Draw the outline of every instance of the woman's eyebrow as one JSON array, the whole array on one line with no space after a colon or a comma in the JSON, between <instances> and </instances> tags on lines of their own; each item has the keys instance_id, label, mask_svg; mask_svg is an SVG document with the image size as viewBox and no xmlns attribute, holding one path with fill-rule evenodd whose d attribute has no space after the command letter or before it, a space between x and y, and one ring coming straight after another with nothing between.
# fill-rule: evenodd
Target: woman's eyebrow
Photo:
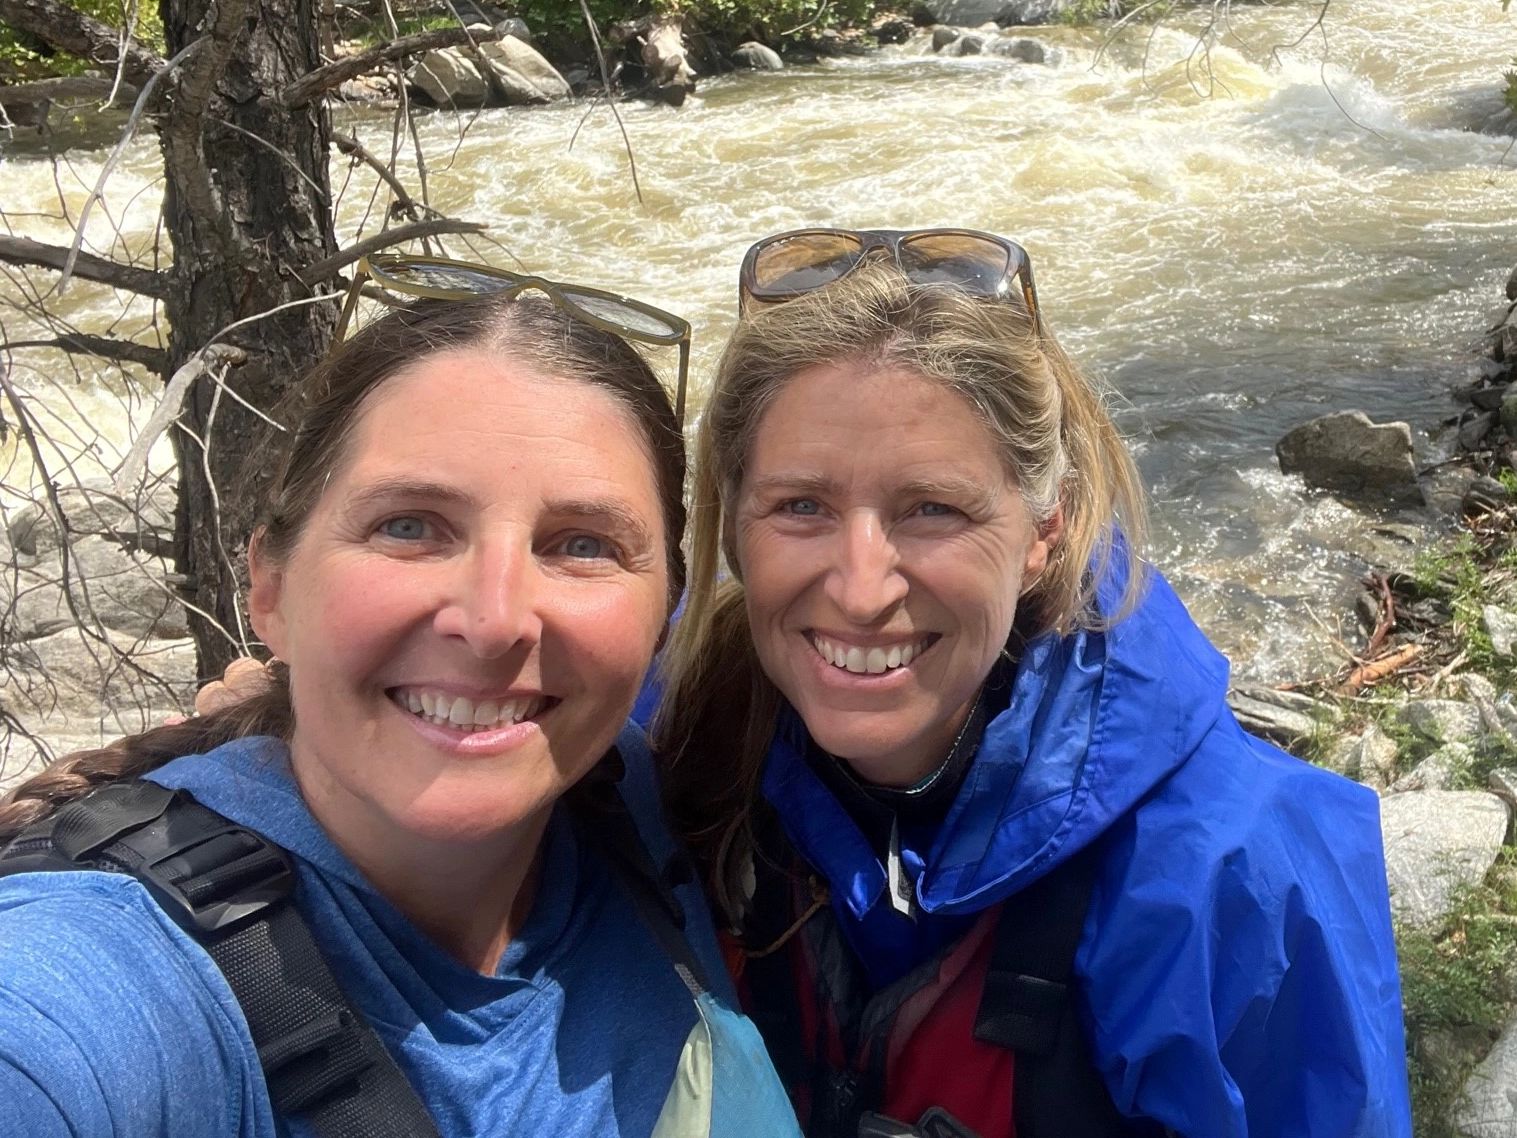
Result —
<instances>
[{"instance_id":1,"label":"woman's eyebrow","mask_svg":"<svg viewBox=\"0 0 1517 1138\"><path fill-rule=\"evenodd\" d=\"M766 492L777 490L798 493L813 493L826 494L837 489L836 481L822 474L813 472L786 472L782 471L753 479L750 485L753 491Z\"/></svg>"},{"instance_id":2,"label":"woman's eyebrow","mask_svg":"<svg viewBox=\"0 0 1517 1138\"><path fill-rule=\"evenodd\" d=\"M473 496L455 486L444 483L406 477L387 477L357 488L348 497L347 502L354 507L391 499L422 500L469 505L475 504Z\"/></svg>"}]
</instances>

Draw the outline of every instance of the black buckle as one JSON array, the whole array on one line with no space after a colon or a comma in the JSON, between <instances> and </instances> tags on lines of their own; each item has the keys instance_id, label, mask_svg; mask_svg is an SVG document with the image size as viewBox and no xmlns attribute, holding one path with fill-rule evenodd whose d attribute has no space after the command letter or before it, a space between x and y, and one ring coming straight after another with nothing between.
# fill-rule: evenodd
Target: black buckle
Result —
<instances>
[{"instance_id":1,"label":"black buckle","mask_svg":"<svg viewBox=\"0 0 1517 1138\"><path fill-rule=\"evenodd\" d=\"M977 1134L942 1107L930 1107L921 1117L915 1126L872 1112L865 1112L860 1120L858 1133L860 1138L980 1138Z\"/></svg>"},{"instance_id":2,"label":"black buckle","mask_svg":"<svg viewBox=\"0 0 1517 1138\"><path fill-rule=\"evenodd\" d=\"M145 858L135 871L168 914L181 924L208 933L223 933L256 918L290 895L294 883L293 866L285 851L252 832L229 823L216 830L202 833L157 857Z\"/></svg>"}]
</instances>

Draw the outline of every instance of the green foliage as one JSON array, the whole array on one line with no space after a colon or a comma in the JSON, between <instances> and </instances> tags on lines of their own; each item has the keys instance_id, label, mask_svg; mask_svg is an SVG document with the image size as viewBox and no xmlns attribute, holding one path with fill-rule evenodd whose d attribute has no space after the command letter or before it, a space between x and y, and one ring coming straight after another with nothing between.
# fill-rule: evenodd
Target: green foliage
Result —
<instances>
[{"instance_id":1,"label":"green foliage","mask_svg":"<svg viewBox=\"0 0 1517 1138\"><path fill-rule=\"evenodd\" d=\"M1512 70L1504 73L1504 77L1506 84L1503 97L1507 107L1517 114L1517 70ZM1517 58L1512 62L1517 63Z\"/></svg>"},{"instance_id":2,"label":"green foliage","mask_svg":"<svg viewBox=\"0 0 1517 1138\"><path fill-rule=\"evenodd\" d=\"M1464 893L1446 923L1435 929L1398 928L1397 936L1408 1043L1408 1057L1416 1133L1422 1138L1456 1138L1450 1117L1465 1079L1517 1004L1517 852L1507 848L1483 884Z\"/></svg>"},{"instance_id":3,"label":"green foliage","mask_svg":"<svg viewBox=\"0 0 1517 1138\"><path fill-rule=\"evenodd\" d=\"M1517 570L1517 551L1509 545L1504 548L1482 547L1471 533L1464 533L1452 546L1422 554L1414 565L1412 576L1419 590L1425 595L1442 598L1452 609L1455 639L1471 667L1490 678L1499 688L1511 687L1517 679L1512 659L1497 656L1483 624L1482 611L1487 603L1500 603L1492 582Z\"/></svg>"},{"instance_id":4,"label":"green foliage","mask_svg":"<svg viewBox=\"0 0 1517 1138\"><path fill-rule=\"evenodd\" d=\"M19 82L49 77L75 75L100 68L97 63L56 51L0 22L0 81ZM162 54L164 40L159 8L154 0L139 3L134 20L134 39ZM127 19L128 0L70 0L71 7L114 28L121 28Z\"/></svg>"},{"instance_id":5,"label":"green foliage","mask_svg":"<svg viewBox=\"0 0 1517 1138\"><path fill-rule=\"evenodd\" d=\"M773 45L804 24L807 33L868 19L876 5L876 0L835 0L830 4L820 0L588 0L589 10L603 38L612 24L654 13L682 13L687 32L698 32L730 45L753 38ZM551 58L556 54L588 55L590 38L578 0L516 0L513 11L528 24L536 40L547 49Z\"/></svg>"}]
</instances>

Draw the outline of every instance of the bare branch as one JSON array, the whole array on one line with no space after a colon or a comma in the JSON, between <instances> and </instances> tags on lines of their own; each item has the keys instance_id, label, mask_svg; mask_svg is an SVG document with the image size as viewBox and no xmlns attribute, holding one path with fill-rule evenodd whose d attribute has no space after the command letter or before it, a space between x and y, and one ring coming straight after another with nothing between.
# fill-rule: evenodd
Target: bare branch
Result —
<instances>
[{"instance_id":1,"label":"bare branch","mask_svg":"<svg viewBox=\"0 0 1517 1138\"><path fill-rule=\"evenodd\" d=\"M456 46L467 43L494 42L504 37L499 29L483 30L473 33L464 27L433 30L402 37L313 70L281 92L279 100L283 106L292 108L304 105L328 90L385 62L437 48ZM1 5L14 0L0 0Z\"/></svg>"},{"instance_id":2,"label":"bare branch","mask_svg":"<svg viewBox=\"0 0 1517 1138\"><path fill-rule=\"evenodd\" d=\"M468 234L484 232L487 227L482 224L447 218L438 218L413 223L379 232L344 249L337 254L310 266L300 274L300 280L307 285L314 285L329 278L346 266L375 251L411 240L447 234Z\"/></svg>"},{"instance_id":3,"label":"bare branch","mask_svg":"<svg viewBox=\"0 0 1517 1138\"><path fill-rule=\"evenodd\" d=\"M135 99L139 93L136 87L123 83L118 87L111 80L98 76L83 75L59 77L11 85L0 90L0 99L7 105L24 105L62 99L95 99L111 95L114 89L127 98Z\"/></svg>"},{"instance_id":4,"label":"bare branch","mask_svg":"<svg viewBox=\"0 0 1517 1138\"><path fill-rule=\"evenodd\" d=\"M55 288L60 295L64 292L81 250L88 218L94 204L102 199L105 185L134 134L136 126L158 81L200 49L206 40L200 39L187 45L147 80L135 102L120 139L101 169L95 185L81 209L72 244Z\"/></svg>"},{"instance_id":5,"label":"bare branch","mask_svg":"<svg viewBox=\"0 0 1517 1138\"><path fill-rule=\"evenodd\" d=\"M56 0L0 0L0 22L33 35L53 48L90 60L104 67L119 68L123 80L139 87L146 84L164 65L162 57L136 44L128 43L123 53L116 28L83 14L72 5Z\"/></svg>"},{"instance_id":6,"label":"bare branch","mask_svg":"<svg viewBox=\"0 0 1517 1138\"><path fill-rule=\"evenodd\" d=\"M73 268L74 274L80 278L109 285L156 299L163 299L169 287L167 274L124 264L88 253L78 252ZM32 265L62 271L67 263L70 253L68 248L37 242L27 238L0 234L0 262L21 265Z\"/></svg>"},{"instance_id":7,"label":"bare branch","mask_svg":"<svg viewBox=\"0 0 1517 1138\"><path fill-rule=\"evenodd\" d=\"M160 374L167 365L167 354L160 349L132 341L109 336L69 333L53 339L43 340L11 341L0 343L0 350L45 347L56 348L72 353L85 354L138 364Z\"/></svg>"},{"instance_id":8,"label":"bare branch","mask_svg":"<svg viewBox=\"0 0 1517 1138\"><path fill-rule=\"evenodd\" d=\"M246 360L246 353L235 346L214 343L208 345L175 371L142 431L138 435L113 477L116 493L126 493L142 476L153 444L180 412L185 395L198 377L216 364L240 364Z\"/></svg>"},{"instance_id":9,"label":"bare branch","mask_svg":"<svg viewBox=\"0 0 1517 1138\"><path fill-rule=\"evenodd\" d=\"M578 0L585 24L589 30L608 106L616 122L622 136L629 162L630 173L635 195L640 205L644 202L637 173L635 158L629 136L611 95L611 83L598 29L586 0Z\"/></svg>"},{"instance_id":10,"label":"bare branch","mask_svg":"<svg viewBox=\"0 0 1517 1138\"><path fill-rule=\"evenodd\" d=\"M437 211L414 200L390 168L361 144L355 135L343 135L334 133L332 141L339 151L364 163L388 186L394 195L398 209L413 220L420 220L424 213L439 216Z\"/></svg>"}]
</instances>

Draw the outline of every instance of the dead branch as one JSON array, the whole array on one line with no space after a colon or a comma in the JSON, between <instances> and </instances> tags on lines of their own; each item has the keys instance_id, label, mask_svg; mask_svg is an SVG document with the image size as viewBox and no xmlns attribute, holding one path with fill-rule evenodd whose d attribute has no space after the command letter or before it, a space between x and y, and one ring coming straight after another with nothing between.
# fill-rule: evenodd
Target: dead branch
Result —
<instances>
[{"instance_id":1,"label":"dead branch","mask_svg":"<svg viewBox=\"0 0 1517 1138\"><path fill-rule=\"evenodd\" d=\"M128 99L135 99L140 93L135 86L123 83L119 87L104 77L87 75L58 77L11 85L0 90L0 101L7 105L26 105L63 99L95 99L112 96L113 90Z\"/></svg>"},{"instance_id":2,"label":"dead branch","mask_svg":"<svg viewBox=\"0 0 1517 1138\"><path fill-rule=\"evenodd\" d=\"M377 233L354 244L308 268L300 274L300 280L307 285L314 285L328 279L344 268L370 253L407 241L446 234L468 234L484 232L487 227L482 224L447 218L436 218L412 223Z\"/></svg>"},{"instance_id":3,"label":"dead branch","mask_svg":"<svg viewBox=\"0 0 1517 1138\"><path fill-rule=\"evenodd\" d=\"M137 44L128 43L122 52L118 29L84 14L70 4L54 0L0 0L0 22L33 35L51 47L114 69L118 67L124 80L138 87L145 85L164 65L164 59Z\"/></svg>"},{"instance_id":4,"label":"dead branch","mask_svg":"<svg viewBox=\"0 0 1517 1138\"><path fill-rule=\"evenodd\" d=\"M1381 658L1355 667L1337 691L1342 695L1354 695L1366 686L1376 683L1414 662L1424 651L1423 645L1412 643L1400 646Z\"/></svg>"},{"instance_id":5,"label":"dead branch","mask_svg":"<svg viewBox=\"0 0 1517 1138\"><path fill-rule=\"evenodd\" d=\"M1396 613L1394 601L1387 578L1384 574L1374 573L1371 577L1371 585L1378 585L1380 592L1380 616L1365 649L1364 658L1370 658L1376 654L1396 622Z\"/></svg>"},{"instance_id":6,"label":"dead branch","mask_svg":"<svg viewBox=\"0 0 1517 1138\"><path fill-rule=\"evenodd\" d=\"M72 272L80 278L122 289L155 299L163 299L169 287L167 274L123 264L84 252L78 252ZM0 262L21 265L33 265L62 272L69 259L70 249L25 238L0 234Z\"/></svg>"},{"instance_id":7,"label":"dead branch","mask_svg":"<svg viewBox=\"0 0 1517 1138\"><path fill-rule=\"evenodd\" d=\"M421 220L424 214L440 216L437 211L414 200L390 168L361 144L355 135L333 134L333 143L340 152L361 161L379 177L391 190L395 198L395 204L391 212L397 211L413 220Z\"/></svg>"},{"instance_id":8,"label":"dead branch","mask_svg":"<svg viewBox=\"0 0 1517 1138\"><path fill-rule=\"evenodd\" d=\"M607 63L596 23L586 0L578 0L582 15L590 35L608 105L621 134L629 161L630 174L636 198L640 206L643 202L633 149L624 124L611 97L611 82Z\"/></svg>"},{"instance_id":9,"label":"dead branch","mask_svg":"<svg viewBox=\"0 0 1517 1138\"><path fill-rule=\"evenodd\" d=\"M166 386L146 425L138 435L113 477L113 484L117 493L124 493L142 477L153 444L180 412L184 398L194 381L210 367L219 364L240 364L246 360L246 352L232 345L212 343L176 370Z\"/></svg>"},{"instance_id":10,"label":"dead branch","mask_svg":"<svg viewBox=\"0 0 1517 1138\"><path fill-rule=\"evenodd\" d=\"M433 30L402 37L313 70L283 90L278 97L281 105L290 108L302 106L329 90L386 62L433 49L456 46L467 43L495 42L504 37L499 29L482 29L472 33L466 28L458 27Z\"/></svg>"},{"instance_id":11,"label":"dead branch","mask_svg":"<svg viewBox=\"0 0 1517 1138\"><path fill-rule=\"evenodd\" d=\"M160 349L132 341L109 336L93 335L75 332L44 340L9 341L0 343L0 350L28 348L54 348L73 353L97 356L119 361L136 363L160 375L167 365L167 354Z\"/></svg>"}]
</instances>

